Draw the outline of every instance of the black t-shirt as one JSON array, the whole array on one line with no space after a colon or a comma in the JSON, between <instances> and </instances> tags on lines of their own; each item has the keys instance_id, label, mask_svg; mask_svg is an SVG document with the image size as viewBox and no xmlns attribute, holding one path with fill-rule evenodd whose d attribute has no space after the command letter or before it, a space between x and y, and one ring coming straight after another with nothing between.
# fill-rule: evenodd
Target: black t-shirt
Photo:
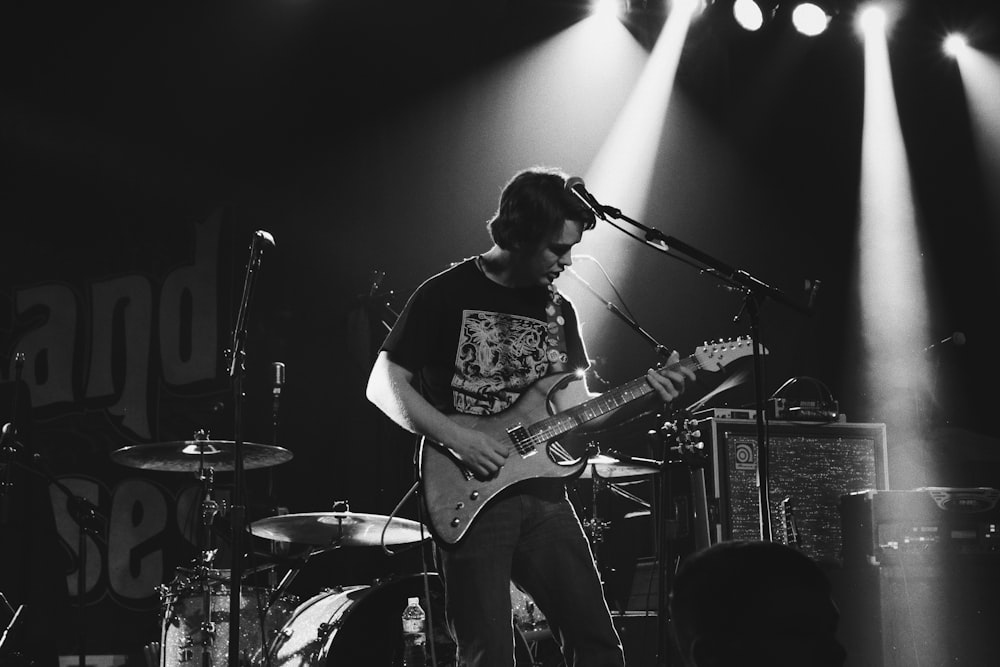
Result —
<instances>
[{"instance_id":1,"label":"black t-shirt","mask_svg":"<svg viewBox=\"0 0 1000 667\"><path fill-rule=\"evenodd\" d=\"M393 361L418 375L422 392L434 406L443 411L480 415L497 413L509 407L524 390L551 371L546 351L551 343L546 307L550 301L549 289L542 285L523 288L507 288L492 281L479 270L474 259L468 259L428 279L414 292L382 347ZM564 298L561 303L568 370L587 368L587 356L579 333L576 315L570 303Z\"/></svg>"}]
</instances>

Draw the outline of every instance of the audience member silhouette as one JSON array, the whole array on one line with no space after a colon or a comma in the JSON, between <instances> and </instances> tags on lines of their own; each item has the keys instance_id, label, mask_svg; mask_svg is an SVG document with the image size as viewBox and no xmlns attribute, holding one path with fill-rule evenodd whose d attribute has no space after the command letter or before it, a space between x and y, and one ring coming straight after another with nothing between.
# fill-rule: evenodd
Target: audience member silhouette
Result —
<instances>
[{"instance_id":1,"label":"audience member silhouette","mask_svg":"<svg viewBox=\"0 0 1000 667\"><path fill-rule=\"evenodd\" d=\"M772 542L731 541L720 543L688 557L681 565L675 577L670 600L671 632L686 667L727 667L736 665L838 667L844 664L846 654L836 635L839 613L831 597L831 586L823 570L806 555L789 546Z\"/></svg>"}]
</instances>

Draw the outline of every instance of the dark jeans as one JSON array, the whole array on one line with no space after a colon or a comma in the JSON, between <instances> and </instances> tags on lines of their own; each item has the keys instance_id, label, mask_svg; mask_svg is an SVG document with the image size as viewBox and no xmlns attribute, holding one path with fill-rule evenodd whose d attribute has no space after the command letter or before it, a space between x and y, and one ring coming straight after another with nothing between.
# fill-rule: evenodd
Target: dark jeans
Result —
<instances>
[{"instance_id":1,"label":"dark jeans","mask_svg":"<svg viewBox=\"0 0 1000 667\"><path fill-rule=\"evenodd\" d=\"M448 621L458 644L458 664L462 667L511 667L515 660L510 585L511 580L529 594L546 618L570 667L624 667L622 646L613 624L586 536L559 480L544 479L522 482L491 503L477 518L460 544L439 552L445 583Z\"/></svg>"}]
</instances>

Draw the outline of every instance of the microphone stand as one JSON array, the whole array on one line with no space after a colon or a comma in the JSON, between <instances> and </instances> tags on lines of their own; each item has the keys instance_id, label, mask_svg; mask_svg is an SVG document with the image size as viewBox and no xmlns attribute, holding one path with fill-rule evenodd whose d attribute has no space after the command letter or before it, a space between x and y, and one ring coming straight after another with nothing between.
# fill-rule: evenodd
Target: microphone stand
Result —
<instances>
[{"instance_id":1,"label":"microphone stand","mask_svg":"<svg viewBox=\"0 0 1000 667\"><path fill-rule=\"evenodd\" d=\"M245 373L246 341L247 336L246 325L257 272L265 244L274 247L274 239L267 231L257 230L253 236L240 305L233 333L232 345L229 354L229 374L232 386L234 413L234 477L233 500L230 512L232 547L230 575L230 585L228 667L240 667L240 623L243 535L245 528L245 509L243 495L243 456L242 423L243 381Z\"/></svg>"},{"instance_id":2,"label":"microphone stand","mask_svg":"<svg viewBox=\"0 0 1000 667\"><path fill-rule=\"evenodd\" d=\"M78 667L86 667L87 622L85 594L86 590L87 556L86 535L98 536L102 522L106 524L107 518L99 513L95 505L85 497L76 494L60 480L43 464L41 455L35 452L30 455L30 464L17 463L20 467L45 479L48 484L57 488L64 494L68 501L70 514L79 526L77 564L78 568L77 589L79 622L78 647Z\"/></svg>"},{"instance_id":3,"label":"microphone stand","mask_svg":"<svg viewBox=\"0 0 1000 667\"><path fill-rule=\"evenodd\" d=\"M10 502L9 493L13 485L11 478L11 471L15 456L19 448L19 444L17 440L17 419L19 403L18 398L25 358L24 353L18 351L15 355L15 377L12 404L11 421L3 426L0 432L0 452L4 460L3 480L0 484L0 525L6 525L9 519Z\"/></svg>"},{"instance_id":4,"label":"microphone stand","mask_svg":"<svg viewBox=\"0 0 1000 667\"><path fill-rule=\"evenodd\" d=\"M666 614L667 604L667 565L669 556L667 542L668 520L666 514L666 495L670 484L668 474L669 457L664 453L662 460L656 463L660 480L659 487L660 500L655 514L656 528L656 555L659 573L657 580L657 614ZM653 346L657 354L665 358L670 357L671 351L659 342L630 317L623 312L614 304L606 299L593 289L586 280L577 275L574 271L569 271L587 290L604 303L605 307ZM669 653L667 643L667 632L657 632L657 656L661 665L669 664ZM598 482L598 478L595 467L594 481L595 489ZM616 451L615 458L622 458Z\"/></svg>"},{"instance_id":5,"label":"microphone stand","mask_svg":"<svg viewBox=\"0 0 1000 667\"><path fill-rule=\"evenodd\" d=\"M77 564L78 568L77 591L79 621L77 658L79 667L85 667L87 650L86 613L86 585L87 563L86 536L97 536L100 528L100 517L94 504L82 496L77 495L42 465L41 456L36 453L30 454L34 469L16 460L18 454L27 448L17 440L18 430L17 423L19 390L26 355L20 352L15 355L15 374L11 421L3 426L0 436L0 446L5 460L4 479L0 486L0 525L5 525L9 518L9 490L14 487L10 477L12 467L16 464L31 472L38 474L64 493L69 502L70 513L79 525ZM0 641L0 648L6 641L10 630L25 607L21 605Z\"/></svg>"},{"instance_id":6,"label":"microphone stand","mask_svg":"<svg viewBox=\"0 0 1000 667\"><path fill-rule=\"evenodd\" d=\"M672 250L678 251L691 260L704 271L744 293L744 302L737 320L745 311L749 321L748 327L753 348L753 357L757 437L757 475L761 540L768 541L772 540L769 494L769 452L765 414L765 397L763 385L763 359L760 342L760 303L766 298L770 298L806 315L812 314L810 309L794 301L782 292L744 271L733 267L679 240L630 218L616 208L602 205L595 201L596 210L604 220L607 215L630 224L643 231L645 244L667 254Z\"/></svg>"},{"instance_id":7,"label":"microphone stand","mask_svg":"<svg viewBox=\"0 0 1000 667\"><path fill-rule=\"evenodd\" d=\"M669 357L671 351L666 347L660 343L634 320L622 311L613 303L605 298L593 288L590 284L571 269L570 274L576 279L593 295L600 300L609 311L620 319L628 326L652 345L658 355L665 357Z\"/></svg>"}]
</instances>

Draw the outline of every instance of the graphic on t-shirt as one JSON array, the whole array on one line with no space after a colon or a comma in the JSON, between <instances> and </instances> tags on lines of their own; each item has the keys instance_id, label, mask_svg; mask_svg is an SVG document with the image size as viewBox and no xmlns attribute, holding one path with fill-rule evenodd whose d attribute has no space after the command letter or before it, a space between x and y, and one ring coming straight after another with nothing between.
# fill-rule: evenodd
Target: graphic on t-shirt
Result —
<instances>
[{"instance_id":1,"label":"graphic on t-shirt","mask_svg":"<svg viewBox=\"0 0 1000 667\"><path fill-rule=\"evenodd\" d=\"M464 310L455 363L455 373L452 380L454 406L458 412L469 414L494 414L510 406L521 392L547 373L548 365L544 352L545 323L532 318L486 311Z\"/></svg>"}]
</instances>

